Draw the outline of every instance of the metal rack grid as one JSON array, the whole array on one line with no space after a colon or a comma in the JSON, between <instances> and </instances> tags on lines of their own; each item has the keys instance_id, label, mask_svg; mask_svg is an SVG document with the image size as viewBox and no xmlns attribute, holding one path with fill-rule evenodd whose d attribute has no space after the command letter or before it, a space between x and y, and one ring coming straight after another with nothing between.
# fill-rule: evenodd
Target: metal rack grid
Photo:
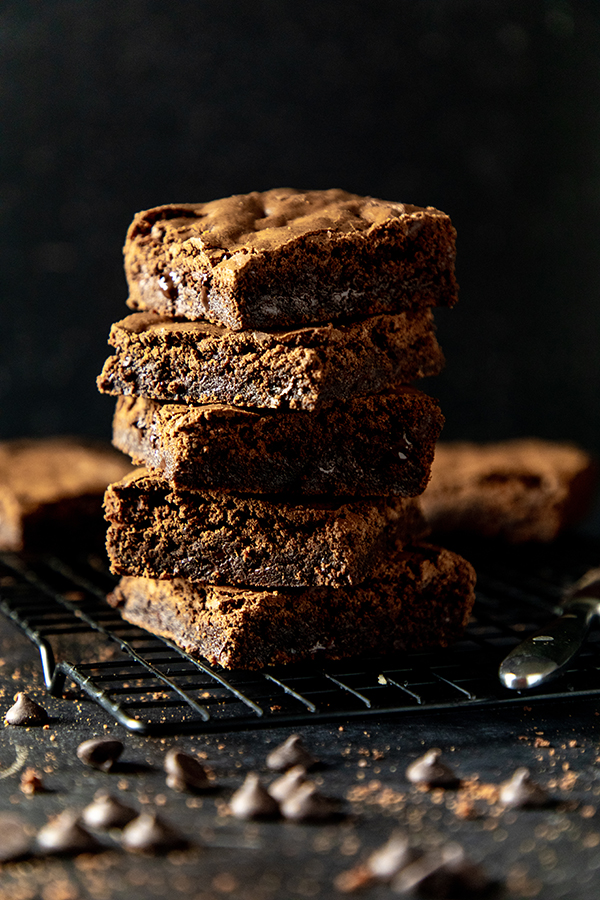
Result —
<instances>
[{"instance_id":1,"label":"metal rack grid","mask_svg":"<svg viewBox=\"0 0 600 900\"><path fill-rule=\"evenodd\" d=\"M600 695L600 634L592 634L581 654L563 677L550 686L524 694L504 689L496 676L499 662L514 645L553 616L564 588L600 560L600 546L597 541L572 536L548 547L504 548L483 543L457 548L475 564L479 576L475 611L462 641L444 650L405 654L398 658L368 658L271 668L259 672L227 671L191 657L173 644L126 622L103 599L116 583L99 557L67 559L61 557L0 554L0 611L22 629L39 650L47 690L60 696L68 678L132 732L147 733L222 731L395 713L428 713L443 709L494 706L518 702Z\"/></svg>"}]
</instances>

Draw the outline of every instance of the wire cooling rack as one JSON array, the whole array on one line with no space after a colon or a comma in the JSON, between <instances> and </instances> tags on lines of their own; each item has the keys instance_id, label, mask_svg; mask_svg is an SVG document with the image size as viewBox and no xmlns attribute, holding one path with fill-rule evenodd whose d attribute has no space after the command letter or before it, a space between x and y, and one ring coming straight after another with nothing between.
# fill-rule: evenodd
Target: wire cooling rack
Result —
<instances>
[{"instance_id":1,"label":"wire cooling rack","mask_svg":"<svg viewBox=\"0 0 600 900\"><path fill-rule=\"evenodd\" d=\"M70 558L0 553L0 611L22 629L39 650L45 683L50 692L60 696L68 679L130 730L145 734L219 731L397 713L427 713L444 709L503 705L518 702L600 695L600 634L594 632L566 675L545 688L522 693L506 690L496 677L499 663L513 646L553 617L565 587L600 562L600 542L573 535L546 547L507 548L485 543L457 547L475 566L478 573L477 601L463 640L448 649L399 655L395 658L370 657L317 664L299 664L254 672L225 670L189 656L173 644L126 622L103 599L116 583L101 557Z\"/></svg>"}]
</instances>

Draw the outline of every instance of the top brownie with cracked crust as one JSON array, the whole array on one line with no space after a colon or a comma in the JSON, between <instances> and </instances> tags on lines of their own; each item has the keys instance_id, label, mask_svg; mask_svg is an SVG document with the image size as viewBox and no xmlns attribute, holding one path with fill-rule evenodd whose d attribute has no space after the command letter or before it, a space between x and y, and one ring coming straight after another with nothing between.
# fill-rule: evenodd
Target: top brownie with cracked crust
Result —
<instances>
[{"instance_id":1,"label":"top brownie with cracked crust","mask_svg":"<svg viewBox=\"0 0 600 900\"><path fill-rule=\"evenodd\" d=\"M130 307L194 320L206 319L234 330L254 328L283 328L439 305L452 306L458 297L454 273L455 231L448 216L439 210L355 195L339 189L306 191L284 188L245 194L199 204L163 205L137 214L129 228L124 249Z\"/></svg>"}]
</instances>

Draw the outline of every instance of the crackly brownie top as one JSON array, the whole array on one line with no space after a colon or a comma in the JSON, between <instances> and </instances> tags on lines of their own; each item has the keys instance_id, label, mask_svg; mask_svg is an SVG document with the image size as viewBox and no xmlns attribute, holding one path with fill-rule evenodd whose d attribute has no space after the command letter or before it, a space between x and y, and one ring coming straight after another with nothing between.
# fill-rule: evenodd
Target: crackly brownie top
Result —
<instances>
[{"instance_id":1,"label":"crackly brownie top","mask_svg":"<svg viewBox=\"0 0 600 900\"><path fill-rule=\"evenodd\" d=\"M138 213L130 226L126 242L148 239L163 245L175 243L190 254L201 252L207 255L214 267L240 253L240 264L248 252L267 251L305 234L321 232L344 234L364 232L398 219L403 219L408 230L413 223L418 227L424 216L448 219L445 214L431 207L426 208L356 195L340 189L301 191L290 188L282 188L259 192L253 192L199 204L169 204Z\"/></svg>"}]
</instances>

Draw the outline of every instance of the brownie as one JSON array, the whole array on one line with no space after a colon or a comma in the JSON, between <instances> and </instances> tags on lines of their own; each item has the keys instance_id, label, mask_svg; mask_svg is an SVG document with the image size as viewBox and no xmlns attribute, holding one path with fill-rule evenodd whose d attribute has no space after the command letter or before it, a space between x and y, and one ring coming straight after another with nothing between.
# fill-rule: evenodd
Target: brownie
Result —
<instances>
[{"instance_id":1,"label":"brownie","mask_svg":"<svg viewBox=\"0 0 600 900\"><path fill-rule=\"evenodd\" d=\"M223 403L253 408L314 409L320 404L375 392L441 371L444 359L436 339L431 311L393 316L378 316L344 325L331 325L272 333L252 331L233 332L216 325L175 320L151 313L133 314L112 326L109 342L117 352L107 360L98 381L100 391L115 395L134 395L176 403Z\"/></svg>"},{"instance_id":2,"label":"brownie","mask_svg":"<svg viewBox=\"0 0 600 900\"><path fill-rule=\"evenodd\" d=\"M179 488L144 469L140 469L108 488L105 497L105 513L109 524L107 546L113 572L122 575L139 575L152 578L182 577L195 582L238 584L258 586L347 585L365 580L391 542L419 539L426 531L417 500L398 498L366 500L320 498L308 501L301 498L258 496Z\"/></svg>"},{"instance_id":3,"label":"brownie","mask_svg":"<svg viewBox=\"0 0 600 900\"><path fill-rule=\"evenodd\" d=\"M552 541L561 530L582 518L590 507L596 484L596 465L588 453L572 444L546 441L538 439L519 439L484 445L464 442L438 444L435 452L431 480L421 499L424 513L435 532L467 532L489 537L499 537L513 543L529 541Z\"/></svg>"},{"instance_id":4,"label":"brownie","mask_svg":"<svg viewBox=\"0 0 600 900\"><path fill-rule=\"evenodd\" d=\"M191 406L161 403L141 398L119 397L113 423L113 444L132 457L135 463L156 470L167 480L181 486L268 494L284 492L308 495L416 496L424 490L443 420L437 401L414 389L406 388L376 396L363 397L313 412L295 411L254 411L222 405Z\"/></svg>"},{"instance_id":5,"label":"brownie","mask_svg":"<svg viewBox=\"0 0 600 900\"><path fill-rule=\"evenodd\" d=\"M102 512L102 498L108 484L132 471L131 463L106 443L67 437L55 437L42 439L19 439L0 443L0 549L18 551L27 548L46 548L60 544L65 549L84 542L103 542L105 527Z\"/></svg>"},{"instance_id":6,"label":"brownie","mask_svg":"<svg viewBox=\"0 0 600 900\"><path fill-rule=\"evenodd\" d=\"M137 214L128 231L125 246L125 269L130 291L128 306L192 320L206 319L234 330L285 328L436 305L452 306L458 295L454 272L455 231L447 215L431 207L425 208L360 196L340 190L302 191L285 188L230 197L201 204L164 205Z\"/></svg>"},{"instance_id":7,"label":"brownie","mask_svg":"<svg viewBox=\"0 0 600 900\"><path fill-rule=\"evenodd\" d=\"M274 664L295 662L310 658L340 658L365 654L388 654L448 645L461 635L474 603L475 572L467 561L447 550L424 545L390 554L371 580L359 586L335 588L322 587L263 590L194 584L182 579L167 581L125 576L109 598L111 605L120 606L124 619L176 643L188 652L225 667L255 669Z\"/></svg>"}]
</instances>

